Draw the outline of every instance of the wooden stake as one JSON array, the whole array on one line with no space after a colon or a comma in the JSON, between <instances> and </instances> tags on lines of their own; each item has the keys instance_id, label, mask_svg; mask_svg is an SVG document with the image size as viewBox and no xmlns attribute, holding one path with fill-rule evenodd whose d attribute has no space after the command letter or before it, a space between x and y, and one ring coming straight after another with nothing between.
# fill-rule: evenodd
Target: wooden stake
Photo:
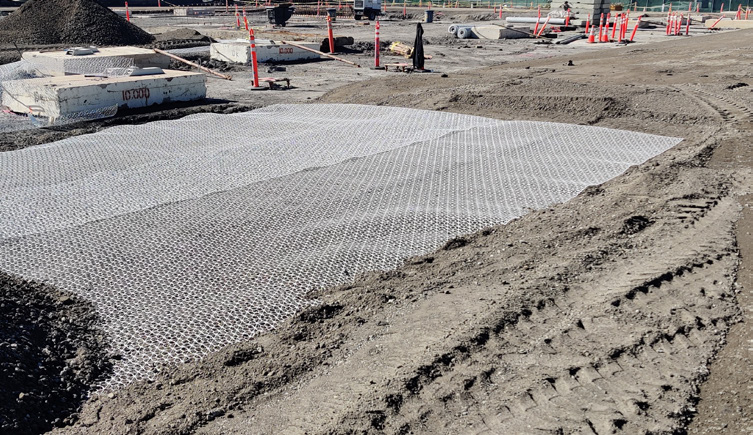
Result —
<instances>
[{"instance_id":1,"label":"wooden stake","mask_svg":"<svg viewBox=\"0 0 753 435\"><path fill-rule=\"evenodd\" d=\"M232 77L228 75L225 75L207 68L185 59L175 55L159 49L153 48L156 53L162 54L176 60L206 72L227 80L232 80Z\"/></svg>"}]
</instances>

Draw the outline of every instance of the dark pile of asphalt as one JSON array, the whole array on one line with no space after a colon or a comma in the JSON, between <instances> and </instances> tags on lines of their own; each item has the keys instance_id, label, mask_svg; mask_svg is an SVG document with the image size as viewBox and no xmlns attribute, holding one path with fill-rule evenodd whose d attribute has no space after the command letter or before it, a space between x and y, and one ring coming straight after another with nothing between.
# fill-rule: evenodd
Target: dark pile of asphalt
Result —
<instances>
[{"instance_id":1,"label":"dark pile of asphalt","mask_svg":"<svg viewBox=\"0 0 753 435\"><path fill-rule=\"evenodd\" d=\"M98 328L99 320L89 304L41 284L25 281L0 271L0 434L20 434L43 433L55 427L75 422L77 412L89 393L94 383L110 372L111 365L107 354L104 333Z\"/></svg>"},{"instance_id":2,"label":"dark pile of asphalt","mask_svg":"<svg viewBox=\"0 0 753 435\"><path fill-rule=\"evenodd\" d=\"M127 21L109 9L92 0L30 0L14 12L0 21L0 44L68 44L91 45L142 45L151 43L154 39L152 35Z\"/></svg>"}]
</instances>

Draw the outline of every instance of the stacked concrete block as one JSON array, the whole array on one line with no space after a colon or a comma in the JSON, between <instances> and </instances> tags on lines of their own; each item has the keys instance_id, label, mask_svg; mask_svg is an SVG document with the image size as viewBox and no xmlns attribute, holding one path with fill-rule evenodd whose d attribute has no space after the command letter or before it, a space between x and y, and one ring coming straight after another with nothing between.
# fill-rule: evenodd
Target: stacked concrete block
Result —
<instances>
[{"instance_id":1,"label":"stacked concrete block","mask_svg":"<svg viewBox=\"0 0 753 435\"><path fill-rule=\"evenodd\" d=\"M590 13L593 23L598 23L599 18L602 13L605 15L610 12L611 0L573 0L568 2L572 14L579 19L585 19ZM565 2L565 0L553 0L551 4L551 12L560 11L564 12L562 6Z\"/></svg>"}]
</instances>

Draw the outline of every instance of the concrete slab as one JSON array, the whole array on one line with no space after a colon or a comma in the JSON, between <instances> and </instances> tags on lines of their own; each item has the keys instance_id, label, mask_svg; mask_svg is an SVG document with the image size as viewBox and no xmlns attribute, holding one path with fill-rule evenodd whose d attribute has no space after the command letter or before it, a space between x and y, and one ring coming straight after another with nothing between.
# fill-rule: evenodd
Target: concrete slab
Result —
<instances>
[{"instance_id":1,"label":"concrete slab","mask_svg":"<svg viewBox=\"0 0 753 435\"><path fill-rule=\"evenodd\" d=\"M486 26L477 26L472 28L472 32L480 39L516 39L529 38L531 34L531 30L530 27L505 27L494 25L490 25Z\"/></svg>"},{"instance_id":2,"label":"concrete slab","mask_svg":"<svg viewBox=\"0 0 753 435\"><path fill-rule=\"evenodd\" d=\"M715 29L719 28L732 29L749 29L753 28L753 20L734 20L726 18L718 23L715 27ZM718 20L714 19L709 19L704 23L707 28L711 28L711 26Z\"/></svg>"},{"instance_id":3,"label":"concrete slab","mask_svg":"<svg viewBox=\"0 0 753 435\"><path fill-rule=\"evenodd\" d=\"M267 40L256 40L257 62L278 61L297 61L315 59L319 59L319 55L290 45L278 44L273 41ZM212 43L210 47L210 58L227 62L245 64L251 61L250 46L248 40L236 40ZM298 44L316 50L320 48L318 44L310 43L297 43Z\"/></svg>"},{"instance_id":4,"label":"concrete slab","mask_svg":"<svg viewBox=\"0 0 753 435\"><path fill-rule=\"evenodd\" d=\"M41 73L45 75L54 76L103 73L107 67L121 67L131 64L142 68L151 67L168 68L170 64L170 59L149 49L125 46L127 47L116 47L100 48L98 52L92 54L77 56L66 54L65 50L42 52L26 52L21 55L23 59L33 62Z\"/></svg>"},{"instance_id":5,"label":"concrete slab","mask_svg":"<svg viewBox=\"0 0 753 435\"><path fill-rule=\"evenodd\" d=\"M177 7L173 9L173 16L215 16L215 9L213 8Z\"/></svg>"},{"instance_id":6,"label":"concrete slab","mask_svg":"<svg viewBox=\"0 0 753 435\"><path fill-rule=\"evenodd\" d=\"M163 74L133 77L108 77L62 76L9 81L3 83L2 104L15 112L47 117L54 121L60 117L72 116L89 111L114 107L125 108L137 108L177 101L191 101L203 99L206 95L205 75L199 73L165 70Z\"/></svg>"}]
</instances>

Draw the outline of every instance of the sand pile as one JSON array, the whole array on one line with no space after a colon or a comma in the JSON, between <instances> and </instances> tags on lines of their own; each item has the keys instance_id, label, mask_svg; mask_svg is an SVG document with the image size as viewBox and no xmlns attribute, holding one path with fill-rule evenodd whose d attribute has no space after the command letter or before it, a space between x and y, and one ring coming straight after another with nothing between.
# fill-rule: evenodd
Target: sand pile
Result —
<instances>
[{"instance_id":1,"label":"sand pile","mask_svg":"<svg viewBox=\"0 0 753 435\"><path fill-rule=\"evenodd\" d=\"M142 29L134 25L94 0L30 0L16 11L0 21L0 44L77 44L100 45L137 45L151 43L154 38Z\"/></svg>"}]
</instances>

